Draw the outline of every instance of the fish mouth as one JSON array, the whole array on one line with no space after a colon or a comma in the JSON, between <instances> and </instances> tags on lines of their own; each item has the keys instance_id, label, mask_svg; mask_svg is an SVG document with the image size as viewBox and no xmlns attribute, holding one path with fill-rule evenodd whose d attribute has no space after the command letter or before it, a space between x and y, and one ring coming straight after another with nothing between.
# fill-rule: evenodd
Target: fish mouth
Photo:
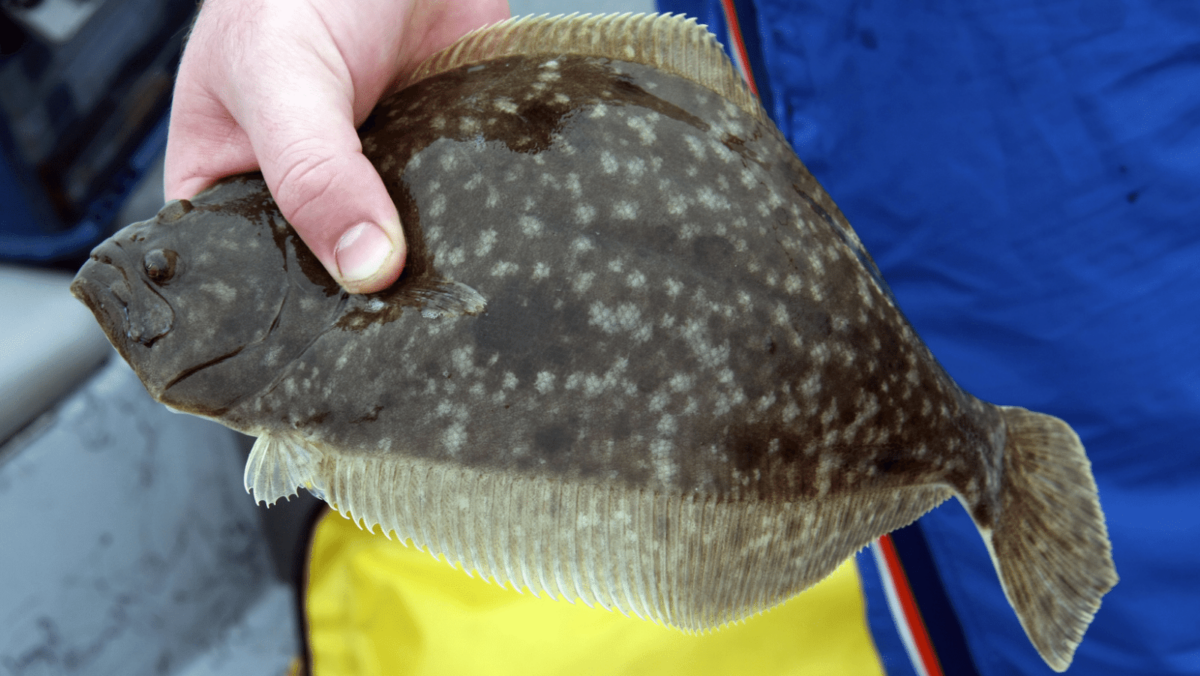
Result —
<instances>
[{"instance_id":1,"label":"fish mouth","mask_svg":"<svg viewBox=\"0 0 1200 676\"><path fill-rule=\"evenodd\" d=\"M70 286L71 293L89 308L111 342L127 359L124 339L128 334L128 306L132 293L124 272L106 257L93 255L79 271Z\"/></svg>"},{"instance_id":2,"label":"fish mouth","mask_svg":"<svg viewBox=\"0 0 1200 676\"><path fill-rule=\"evenodd\" d=\"M111 342L128 362L129 352L136 343L147 348L169 332L174 322L174 310L154 289L144 288L148 285L139 278L130 276L118 258L102 244L78 272L70 287L71 293L89 308Z\"/></svg>"}]
</instances>

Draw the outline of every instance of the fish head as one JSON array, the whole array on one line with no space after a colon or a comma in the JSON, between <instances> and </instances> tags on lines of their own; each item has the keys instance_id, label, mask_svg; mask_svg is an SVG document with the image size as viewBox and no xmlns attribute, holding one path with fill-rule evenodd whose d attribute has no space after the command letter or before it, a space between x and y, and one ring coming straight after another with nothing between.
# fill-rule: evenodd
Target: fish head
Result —
<instances>
[{"instance_id":1,"label":"fish head","mask_svg":"<svg viewBox=\"0 0 1200 676\"><path fill-rule=\"evenodd\" d=\"M307 260L298 261L295 234L277 209L260 176L246 175L224 180L191 200L175 200L166 204L154 218L129 225L95 248L71 285L71 292L90 308L112 344L135 371L153 397L175 409L215 418L235 401L260 388L271 376L260 357L237 359L251 347L268 347L292 285L288 275L316 275L320 266L308 250L298 247ZM327 277L317 287L336 294L336 285Z\"/></svg>"}]
</instances>

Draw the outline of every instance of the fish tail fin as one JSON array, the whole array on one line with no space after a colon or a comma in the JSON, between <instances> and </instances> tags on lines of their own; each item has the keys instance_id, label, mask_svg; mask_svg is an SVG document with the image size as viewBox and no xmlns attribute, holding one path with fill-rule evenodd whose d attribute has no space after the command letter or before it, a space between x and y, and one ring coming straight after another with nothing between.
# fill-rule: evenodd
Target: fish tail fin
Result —
<instances>
[{"instance_id":1,"label":"fish tail fin","mask_svg":"<svg viewBox=\"0 0 1200 676\"><path fill-rule=\"evenodd\" d=\"M1060 673L1070 665L1075 651L1101 603L1101 597L1119 581L1111 556L1111 547L1090 464L1078 437L1069 425L1057 418L1015 407L1000 407L1007 424L999 514L990 535L983 529L1004 590L1031 642L1049 666Z\"/></svg>"}]
</instances>

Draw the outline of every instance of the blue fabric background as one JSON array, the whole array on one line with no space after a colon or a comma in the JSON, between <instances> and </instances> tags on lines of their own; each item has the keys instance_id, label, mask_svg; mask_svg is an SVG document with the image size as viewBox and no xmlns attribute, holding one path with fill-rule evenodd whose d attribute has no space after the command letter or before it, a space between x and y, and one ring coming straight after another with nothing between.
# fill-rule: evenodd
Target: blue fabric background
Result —
<instances>
[{"instance_id":1,"label":"blue fabric background","mask_svg":"<svg viewBox=\"0 0 1200 676\"><path fill-rule=\"evenodd\" d=\"M755 9L764 57L774 116L803 159L846 213L886 276L908 317L950 373L968 390L989 401L1026 407L1062 417L1076 428L1088 450L1108 521L1120 583L1105 599L1069 674L1200 674L1200 284L1200 3L1176 0L930 0L900 3L836 0L783 2L757 1ZM961 508L951 502L920 521L981 675L1052 674L1029 645L1002 593L981 540ZM716 2L660 1L661 9L703 16Z\"/></svg>"},{"instance_id":2,"label":"blue fabric background","mask_svg":"<svg viewBox=\"0 0 1200 676\"><path fill-rule=\"evenodd\" d=\"M867 621L885 673L889 676L919 676L905 650L901 636L893 620L887 603L880 572L871 552L871 547L866 547L855 556L866 604Z\"/></svg>"}]
</instances>

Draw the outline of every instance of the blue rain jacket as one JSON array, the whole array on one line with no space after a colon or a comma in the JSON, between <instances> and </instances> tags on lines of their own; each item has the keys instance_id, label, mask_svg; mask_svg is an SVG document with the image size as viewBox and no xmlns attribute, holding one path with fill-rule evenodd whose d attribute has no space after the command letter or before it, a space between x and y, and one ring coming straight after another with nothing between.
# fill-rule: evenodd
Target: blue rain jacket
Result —
<instances>
[{"instance_id":1,"label":"blue rain jacket","mask_svg":"<svg viewBox=\"0 0 1200 676\"><path fill-rule=\"evenodd\" d=\"M1200 674L1200 369L1200 3L1175 0L935 0L917 2L737 0L737 9L764 103L797 152L841 207L878 263L909 319L952 376L967 390L990 402L1026 407L1061 417L1078 430L1093 464L1121 581L1105 598L1068 674ZM1030 645L1005 599L981 539L964 511L953 500L917 522L926 550L924 567L902 557L913 575L933 578L946 602L944 612L925 612L935 643L947 627L964 642L969 668L984 676L1051 673ZM873 634L890 674L912 674L868 561L860 556ZM718 0L659 0L660 9L694 16L725 34Z\"/></svg>"}]
</instances>

